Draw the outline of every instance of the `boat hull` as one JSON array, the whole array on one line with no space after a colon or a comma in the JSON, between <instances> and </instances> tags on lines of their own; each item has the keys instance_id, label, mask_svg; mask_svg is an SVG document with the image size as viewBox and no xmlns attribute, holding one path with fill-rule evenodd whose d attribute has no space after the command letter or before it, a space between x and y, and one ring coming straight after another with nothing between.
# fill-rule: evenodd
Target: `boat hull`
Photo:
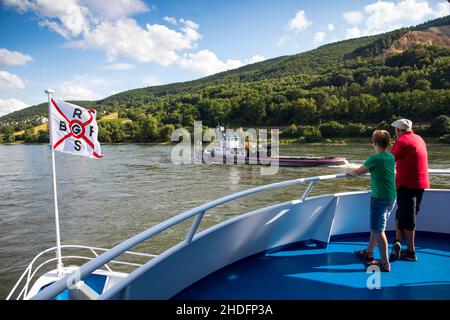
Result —
<instances>
[{"instance_id":1,"label":"boat hull","mask_svg":"<svg viewBox=\"0 0 450 320\"><path fill-rule=\"evenodd\" d=\"M279 166L290 167L306 167L329 166L335 166L348 164L346 158L336 157L290 157L286 156L272 157L248 157L219 155L213 156L209 153L205 153L203 160L204 163L227 164L234 164L257 165L273 165L277 163Z\"/></svg>"},{"instance_id":2,"label":"boat hull","mask_svg":"<svg viewBox=\"0 0 450 320\"><path fill-rule=\"evenodd\" d=\"M366 232L369 228L369 210L370 192L352 192L308 198L304 201L296 200L261 209L238 216L201 232L195 236L189 245L182 243L170 249L131 274L125 282L100 296L100 299L171 299L190 286L198 284L205 277L255 255L261 255L262 259L269 252L307 241L312 241L319 245L318 249L325 249L333 238ZM437 234L450 234L450 216L442 213L442 208L450 207L450 190L427 190L424 195L422 208L417 220L418 232L431 232ZM320 280L328 258L324 255L323 264L310 269L305 276ZM396 298L414 299L408 286L402 287L393 282L392 286L398 289ZM447 241L447 249L429 247L430 255L439 250L444 251L440 255L445 261L444 267L448 265L450 255ZM342 264L354 265L352 254L339 252L331 255L340 259L344 257ZM368 274L361 268L363 261L358 264L358 274L367 276L360 286L365 285ZM358 289L348 285L349 296L368 288ZM227 273L229 282L235 278L238 283L240 274ZM386 229L391 230L395 228L392 214ZM420 295L421 299L433 299L434 295L431 289L428 295ZM392 299L390 294L377 296L378 299ZM414 277L420 282L421 272L418 268ZM424 269L433 269L433 265L425 264ZM445 271L443 282L450 282ZM295 270L291 270L284 277L290 274L295 274ZM435 279L429 283L430 287L435 283ZM284 278L288 281L297 281L294 279ZM329 268L342 268L334 265ZM202 299L201 295L193 298ZM281 282L280 288L285 288ZM316 298L313 294L309 298ZM238 295L233 297L239 299Z\"/></svg>"},{"instance_id":3,"label":"boat hull","mask_svg":"<svg viewBox=\"0 0 450 320\"><path fill-rule=\"evenodd\" d=\"M416 244L420 261L412 266L410 261L396 261L391 264L391 272L381 274L377 288L377 281L368 281L370 277L374 278L372 273L367 273L366 267L362 260L354 255L353 251L366 249L369 233L342 236L332 239L326 248L319 247L313 242L309 241L298 243L245 258L203 278L173 297L174 300L279 300L310 300L315 299L340 300L344 299L355 300L400 300L404 299L421 300L450 300L450 276L448 272L450 237L446 235L423 232L417 232L416 237ZM395 232L387 232L388 239L395 239ZM374 255L379 258L378 251Z\"/></svg>"}]
</instances>

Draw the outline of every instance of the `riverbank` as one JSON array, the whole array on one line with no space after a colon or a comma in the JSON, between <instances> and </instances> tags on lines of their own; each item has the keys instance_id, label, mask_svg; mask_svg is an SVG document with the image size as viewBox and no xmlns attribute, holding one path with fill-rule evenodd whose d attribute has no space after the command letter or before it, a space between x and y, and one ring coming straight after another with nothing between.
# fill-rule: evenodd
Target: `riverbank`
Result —
<instances>
[{"instance_id":1,"label":"riverbank","mask_svg":"<svg viewBox=\"0 0 450 320\"><path fill-rule=\"evenodd\" d=\"M302 141L301 139L293 138L283 138L279 139L280 145L296 145L294 144L303 145L338 145L361 144L366 144L371 142L371 137L350 137L346 138L344 137L337 139L328 139L323 138L316 141ZM130 140L116 143L112 142L102 142L101 145L118 145L131 144L154 145L174 145L178 143L174 142L138 142ZM448 141L442 141L441 137L432 137L422 136L427 144L446 145L450 144L450 140ZM9 145L21 144L28 145L35 145L48 144L48 142L26 142L22 140L17 140L12 143L8 143L0 142L0 144Z\"/></svg>"},{"instance_id":2,"label":"riverbank","mask_svg":"<svg viewBox=\"0 0 450 320\"><path fill-rule=\"evenodd\" d=\"M293 138L287 139L280 139L280 145L294 144L307 145L339 145L360 144L364 144L371 143L371 137L349 137L351 138L327 139L323 139L313 142L299 142L298 139ZM439 137L423 137L423 138L427 144L440 145L446 145L450 144L450 141L448 142L441 141Z\"/></svg>"}]
</instances>

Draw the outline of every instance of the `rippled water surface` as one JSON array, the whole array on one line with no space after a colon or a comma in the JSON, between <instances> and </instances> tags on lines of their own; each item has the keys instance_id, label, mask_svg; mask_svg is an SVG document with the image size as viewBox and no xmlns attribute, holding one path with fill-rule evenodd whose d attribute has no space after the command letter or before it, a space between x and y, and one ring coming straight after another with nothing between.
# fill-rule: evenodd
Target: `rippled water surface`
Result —
<instances>
[{"instance_id":1,"label":"rippled water surface","mask_svg":"<svg viewBox=\"0 0 450 320\"><path fill-rule=\"evenodd\" d=\"M106 145L101 148L106 157L100 160L87 159L57 153L57 171L62 243L92 245L109 248L129 237L186 210L209 201L244 189L269 183L302 177L338 173L344 169L338 167L316 168L280 168L277 175L261 176L261 167L240 165L175 165L170 161L171 145L149 145L125 144L121 145ZM50 152L46 145L0 145L0 298L4 298L21 273L35 255L44 249L54 246L54 226L51 181ZM207 213L201 225L202 229L242 213L270 204L298 198L306 186L291 187L262 193L224 205ZM288 145L280 147L280 155L344 156L352 163L362 163L372 151L370 144L354 144L350 145L327 145L315 146ZM168 231L139 247L140 252L159 253L183 239L190 225L189 221ZM311 195L333 192L367 189L370 183L367 178L351 178L334 181L324 181L317 184ZM450 146L429 145L430 168L450 168ZM432 180L432 188L450 188L449 178L434 176Z\"/></svg>"}]
</instances>

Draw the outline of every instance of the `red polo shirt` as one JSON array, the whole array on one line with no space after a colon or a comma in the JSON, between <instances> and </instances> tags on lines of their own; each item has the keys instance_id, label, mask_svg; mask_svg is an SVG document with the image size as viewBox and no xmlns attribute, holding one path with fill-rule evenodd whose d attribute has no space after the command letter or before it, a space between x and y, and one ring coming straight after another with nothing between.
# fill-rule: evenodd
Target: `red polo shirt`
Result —
<instances>
[{"instance_id":1,"label":"red polo shirt","mask_svg":"<svg viewBox=\"0 0 450 320\"><path fill-rule=\"evenodd\" d=\"M428 157L426 145L424 141L420 136L415 134L411 131L408 131L398 138L393 147L391 152L394 156L396 161L396 183L397 187L402 186L413 189L425 189L430 187L428 173Z\"/></svg>"}]
</instances>

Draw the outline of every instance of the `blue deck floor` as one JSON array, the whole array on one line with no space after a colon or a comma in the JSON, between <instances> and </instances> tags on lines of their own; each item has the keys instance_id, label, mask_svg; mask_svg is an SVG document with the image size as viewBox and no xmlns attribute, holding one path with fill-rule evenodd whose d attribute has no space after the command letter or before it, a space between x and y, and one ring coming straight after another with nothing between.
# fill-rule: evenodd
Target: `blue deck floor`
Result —
<instances>
[{"instance_id":1,"label":"blue deck floor","mask_svg":"<svg viewBox=\"0 0 450 320\"><path fill-rule=\"evenodd\" d=\"M368 290L366 281L370 275L361 260L354 256L353 251L365 248L367 236L355 236L332 241L325 250L301 244L275 252L256 255L233 264L208 276L176 295L173 299L245 299L435 299L450 299L450 242L448 237L425 234L417 234L416 247L419 262L396 261L391 264L392 273L381 273L381 289ZM377 248L374 256L378 257Z\"/></svg>"}]
</instances>

